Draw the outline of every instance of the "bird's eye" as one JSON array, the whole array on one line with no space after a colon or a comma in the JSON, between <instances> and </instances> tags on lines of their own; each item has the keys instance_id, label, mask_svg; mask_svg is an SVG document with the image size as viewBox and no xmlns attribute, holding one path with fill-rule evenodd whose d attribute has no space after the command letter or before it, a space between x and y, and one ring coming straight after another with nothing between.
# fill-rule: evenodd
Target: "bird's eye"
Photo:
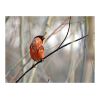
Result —
<instances>
[{"instance_id":1,"label":"bird's eye","mask_svg":"<svg viewBox=\"0 0 100 100\"><path fill-rule=\"evenodd\" d=\"M33 48L33 44L32 45L31 43L30 48Z\"/></svg>"}]
</instances>

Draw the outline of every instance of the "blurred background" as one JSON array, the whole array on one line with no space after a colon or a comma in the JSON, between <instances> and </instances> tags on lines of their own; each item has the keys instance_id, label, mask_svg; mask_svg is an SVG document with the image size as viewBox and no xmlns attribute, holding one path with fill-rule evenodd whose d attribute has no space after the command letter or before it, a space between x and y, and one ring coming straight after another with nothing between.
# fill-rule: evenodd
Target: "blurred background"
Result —
<instances>
[{"instance_id":1,"label":"blurred background","mask_svg":"<svg viewBox=\"0 0 100 100\"><path fill-rule=\"evenodd\" d=\"M95 17L91 16L72 16L71 19L71 24L69 33L67 38L64 43L65 44L88 34L88 37L81 40L77 42L71 44L58 51L44 60L42 63L40 63L33 69L24 76L19 82L26 83L46 83L50 82L57 83L74 83L95 82ZM5 19L5 30L6 38L5 36L6 46L6 52L5 50L6 58L6 82L13 82L15 83L18 78L29 68L34 64L36 63L30 58L29 49L31 43L35 36L40 35L44 35L46 40L45 39L44 45L45 51L45 55L49 54L51 52L57 48L63 40L66 35L68 28L69 24L69 17L67 16L33 16L6 16ZM65 22L67 23L60 29L56 32L55 33L55 29ZM50 37L50 38L47 37L51 36Z\"/></svg>"}]
</instances>

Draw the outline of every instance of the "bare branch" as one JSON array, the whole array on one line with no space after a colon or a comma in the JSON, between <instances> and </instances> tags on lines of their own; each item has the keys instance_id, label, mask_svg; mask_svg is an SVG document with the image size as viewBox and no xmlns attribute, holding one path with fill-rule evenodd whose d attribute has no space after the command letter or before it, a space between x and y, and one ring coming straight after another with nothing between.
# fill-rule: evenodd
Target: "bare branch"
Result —
<instances>
[{"instance_id":1,"label":"bare branch","mask_svg":"<svg viewBox=\"0 0 100 100\"><path fill-rule=\"evenodd\" d=\"M82 39L87 37L89 35L86 35L82 37L73 41L66 44L58 48L52 52L48 54L48 55L44 57L44 59L48 58L48 57L56 52L61 49L69 45ZM31 69L36 68L34 67L43 61L41 60L39 61L35 64L31 65L33 66L31 67L24 73L16 80L16 84L17 83L21 80L19 79L22 79Z\"/></svg>"},{"instance_id":2,"label":"bare branch","mask_svg":"<svg viewBox=\"0 0 100 100\"><path fill-rule=\"evenodd\" d=\"M67 37L69 32L70 28L71 17L70 15L69 21L69 25L67 33L64 39L61 43L58 48L63 44Z\"/></svg>"}]
</instances>

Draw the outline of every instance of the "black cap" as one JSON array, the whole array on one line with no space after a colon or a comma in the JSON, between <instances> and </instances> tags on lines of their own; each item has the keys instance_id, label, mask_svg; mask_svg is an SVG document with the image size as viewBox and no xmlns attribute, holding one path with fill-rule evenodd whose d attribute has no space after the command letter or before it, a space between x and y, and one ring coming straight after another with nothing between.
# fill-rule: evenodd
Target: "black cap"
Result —
<instances>
[{"instance_id":1,"label":"black cap","mask_svg":"<svg viewBox=\"0 0 100 100\"><path fill-rule=\"evenodd\" d=\"M45 39L44 36L40 35L36 36L35 38L39 37L42 41Z\"/></svg>"}]
</instances>

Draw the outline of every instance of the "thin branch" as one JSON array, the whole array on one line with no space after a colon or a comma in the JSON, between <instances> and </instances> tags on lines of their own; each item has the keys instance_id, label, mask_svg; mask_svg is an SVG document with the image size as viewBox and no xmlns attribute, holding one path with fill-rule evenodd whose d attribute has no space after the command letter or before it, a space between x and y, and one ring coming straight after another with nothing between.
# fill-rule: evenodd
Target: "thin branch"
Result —
<instances>
[{"instance_id":1,"label":"thin branch","mask_svg":"<svg viewBox=\"0 0 100 100\"><path fill-rule=\"evenodd\" d=\"M82 37L73 41L66 44L58 48L52 52L48 54L48 55L44 57L44 59L48 58L48 57L56 52L61 49L69 45L82 39L87 37L89 35L86 35ZM17 84L20 80L22 78L32 69L36 67L35 66L42 62L42 60L39 61L35 64L31 65L33 66L29 68L26 72L22 74L23 75L19 77L16 81Z\"/></svg>"},{"instance_id":2,"label":"thin branch","mask_svg":"<svg viewBox=\"0 0 100 100\"><path fill-rule=\"evenodd\" d=\"M69 25L67 33L64 39L61 43L58 48L60 48L62 44L63 44L67 37L69 32L70 28L71 17L70 15L69 21Z\"/></svg>"},{"instance_id":3,"label":"thin branch","mask_svg":"<svg viewBox=\"0 0 100 100\"><path fill-rule=\"evenodd\" d=\"M66 22L67 20L67 19L55 29L45 40L45 42L53 35L60 31L63 27L64 29L64 26L68 23Z\"/></svg>"}]
</instances>

